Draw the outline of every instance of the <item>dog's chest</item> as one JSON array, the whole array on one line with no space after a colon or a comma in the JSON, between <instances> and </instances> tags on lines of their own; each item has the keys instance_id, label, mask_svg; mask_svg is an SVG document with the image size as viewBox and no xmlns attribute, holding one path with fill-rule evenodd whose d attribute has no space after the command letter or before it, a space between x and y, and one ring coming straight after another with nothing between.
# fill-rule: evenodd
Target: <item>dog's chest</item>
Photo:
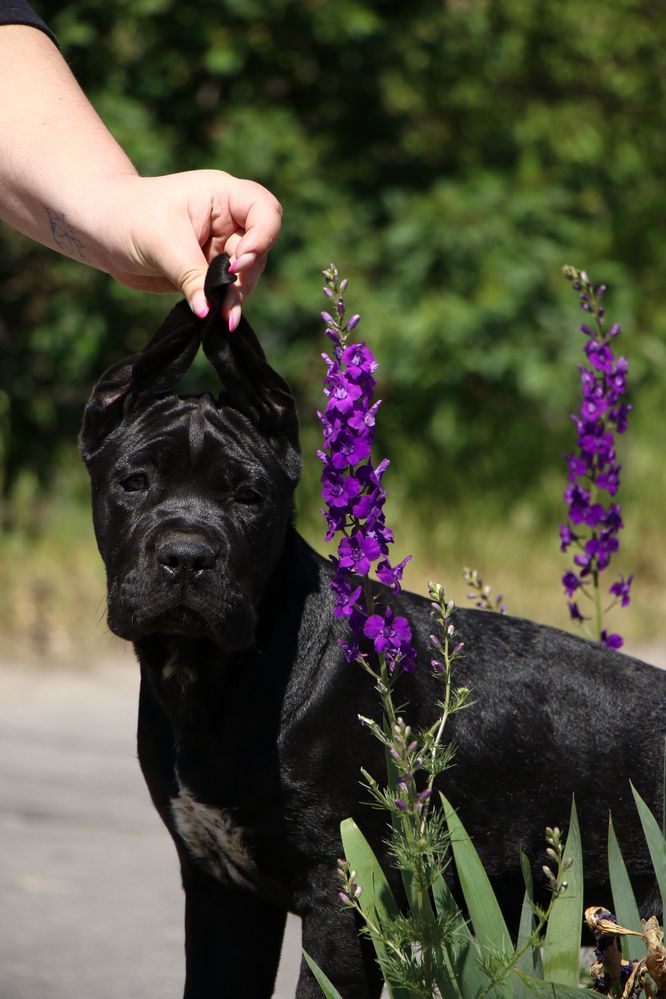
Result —
<instances>
[{"instance_id":1,"label":"dog's chest","mask_svg":"<svg viewBox=\"0 0 666 999\"><path fill-rule=\"evenodd\" d=\"M247 834L230 813L221 808L200 802L189 789L181 784L178 796L171 800L171 810L175 829L185 845L191 857L218 881L244 887L254 887L259 877L257 868L247 843Z\"/></svg>"}]
</instances>

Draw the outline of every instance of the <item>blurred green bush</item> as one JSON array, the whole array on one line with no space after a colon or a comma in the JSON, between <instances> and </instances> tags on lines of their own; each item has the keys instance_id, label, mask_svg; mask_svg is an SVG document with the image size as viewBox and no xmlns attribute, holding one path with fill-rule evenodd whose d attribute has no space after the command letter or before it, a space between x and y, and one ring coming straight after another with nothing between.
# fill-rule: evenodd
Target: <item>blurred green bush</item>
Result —
<instances>
[{"instance_id":1,"label":"blurred green bush","mask_svg":"<svg viewBox=\"0 0 666 999\"><path fill-rule=\"evenodd\" d=\"M666 157L666 23L645 0L600 0L583 8L577 0L449 0L401 5L385 0L201 0L195 4L164 0L37 1L85 90L143 173L218 166L262 182L277 194L285 208L284 234L247 312L277 367L288 376L300 398L308 446L311 442L308 417L318 403L321 381L318 270L332 259L352 281L353 303L381 361L380 393L385 401L378 447L399 461L400 490L416 504L475 502L490 494L499 512L526 502L551 515L561 509L562 453L574 439L567 414L577 400L578 314L559 267L570 261L610 284L609 314L624 325L635 409L624 465L634 465L636 496L663 495L663 402L666 395L666 262L664 164ZM85 398L104 367L141 344L160 320L169 301L126 291L103 276L33 246L3 227L0 237L0 477L7 525L20 478L28 476L38 495L48 489L63 450L71 452Z\"/></svg>"}]
</instances>

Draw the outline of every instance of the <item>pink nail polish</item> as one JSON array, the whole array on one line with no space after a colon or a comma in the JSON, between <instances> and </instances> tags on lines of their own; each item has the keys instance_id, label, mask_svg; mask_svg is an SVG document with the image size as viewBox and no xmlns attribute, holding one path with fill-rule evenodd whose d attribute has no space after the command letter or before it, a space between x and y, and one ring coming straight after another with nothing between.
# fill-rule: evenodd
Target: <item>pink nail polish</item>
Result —
<instances>
[{"instance_id":1,"label":"pink nail polish","mask_svg":"<svg viewBox=\"0 0 666 999\"><path fill-rule=\"evenodd\" d=\"M201 319L205 318L209 313L209 306L207 305L195 312L196 316Z\"/></svg>"},{"instance_id":2,"label":"pink nail polish","mask_svg":"<svg viewBox=\"0 0 666 999\"><path fill-rule=\"evenodd\" d=\"M229 332L233 333L240 321L240 308L235 304L229 315Z\"/></svg>"}]
</instances>

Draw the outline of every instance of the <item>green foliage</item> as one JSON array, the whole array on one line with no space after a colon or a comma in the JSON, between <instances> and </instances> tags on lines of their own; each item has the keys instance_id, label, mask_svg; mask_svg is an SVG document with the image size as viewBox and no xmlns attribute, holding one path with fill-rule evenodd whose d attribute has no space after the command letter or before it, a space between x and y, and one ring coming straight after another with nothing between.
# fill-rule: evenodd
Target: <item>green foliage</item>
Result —
<instances>
[{"instance_id":1,"label":"green foliage","mask_svg":"<svg viewBox=\"0 0 666 999\"><path fill-rule=\"evenodd\" d=\"M575 803L572 802L568 836L564 850L565 855L571 862L567 875L567 887L548 922L544 944L543 957L544 979L575 987L578 983L580 950L580 931L583 915L583 868L581 838Z\"/></svg>"},{"instance_id":2,"label":"green foliage","mask_svg":"<svg viewBox=\"0 0 666 999\"><path fill-rule=\"evenodd\" d=\"M658 405L666 390L666 247L657 220L665 213L666 96L659 82L666 51L666 22L638 0L600 0L583 16L578 1L477 0L420 5L409 11L383 0L341 0L335 4L281 0L203 0L195 5L162 0L44 2L37 6L55 30L79 81L143 173L216 165L263 182L285 204L285 233L248 312L276 364L293 381L306 414L316 403L319 362L311 319L312 283L319 260L337 258L355 275L368 338L381 345L380 391L387 404L378 446L385 453L401 453L404 490L422 501L445 490L449 503L489 488L506 505L523 495L552 506L545 485L572 439L567 413L576 395L577 319L558 282L561 263L575 256L612 287L614 313L623 324L646 444L657 452ZM94 379L110 363L151 333L168 303L114 287L110 280L33 247L4 230L0 236L0 346L0 458L6 496L26 469L47 485L60 448L71 448L84 400Z\"/></svg>"},{"instance_id":3,"label":"green foliage","mask_svg":"<svg viewBox=\"0 0 666 999\"><path fill-rule=\"evenodd\" d=\"M316 964L307 952L303 949L303 955L306 962L310 968L326 999L342 999L340 994L320 968Z\"/></svg>"},{"instance_id":4,"label":"green foliage","mask_svg":"<svg viewBox=\"0 0 666 999\"><path fill-rule=\"evenodd\" d=\"M663 912L666 912L666 839L656 819L652 814L645 802L632 783L632 792L638 811L660 892Z\"/></svg>"},{"instance_id":5,"label":"green foliage","mask_svg":"<svg viewBox=\"0 0 666 999\"><path fill-rule=\"evenodd\" d=\"M615 832L612 821L609 816L608 855L608 863L614 911L619 923L623 926L637 928L640 924L640 915L628 874ZM631 936L627 936L622 938L622 950L624 958L628 960L639 960L644 954L644 946L638 938Z\"/></svg>"}]
</instances>

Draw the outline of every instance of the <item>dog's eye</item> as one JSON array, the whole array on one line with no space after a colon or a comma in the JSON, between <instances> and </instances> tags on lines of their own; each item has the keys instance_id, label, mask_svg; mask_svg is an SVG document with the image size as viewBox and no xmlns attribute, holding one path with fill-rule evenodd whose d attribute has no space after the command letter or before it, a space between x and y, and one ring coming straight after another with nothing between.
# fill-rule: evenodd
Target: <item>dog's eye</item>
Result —
<instances>
[{"instance_id":1,"label":"dog's eye","mask_svg":"<svg viewBox=\"0 0 666 999\"><path fill-rule=\"evenodd\" d=\"M236 502L246 505L255 505L260 504L263 498L262 495L252 488L247 486L242 486L235 490L234 497Z\"/></svg>"},{"instance_id":2,"label":"dog's eye","mask_svg":"<svg viewBox=\"0 0 666 999\"><path fill-rule=\"evenodd\" d=\"M126 492L142 492L148 490L148 477L143 473L135 473L120 481L120 484Z\"/></svg>"}]
</instances>

